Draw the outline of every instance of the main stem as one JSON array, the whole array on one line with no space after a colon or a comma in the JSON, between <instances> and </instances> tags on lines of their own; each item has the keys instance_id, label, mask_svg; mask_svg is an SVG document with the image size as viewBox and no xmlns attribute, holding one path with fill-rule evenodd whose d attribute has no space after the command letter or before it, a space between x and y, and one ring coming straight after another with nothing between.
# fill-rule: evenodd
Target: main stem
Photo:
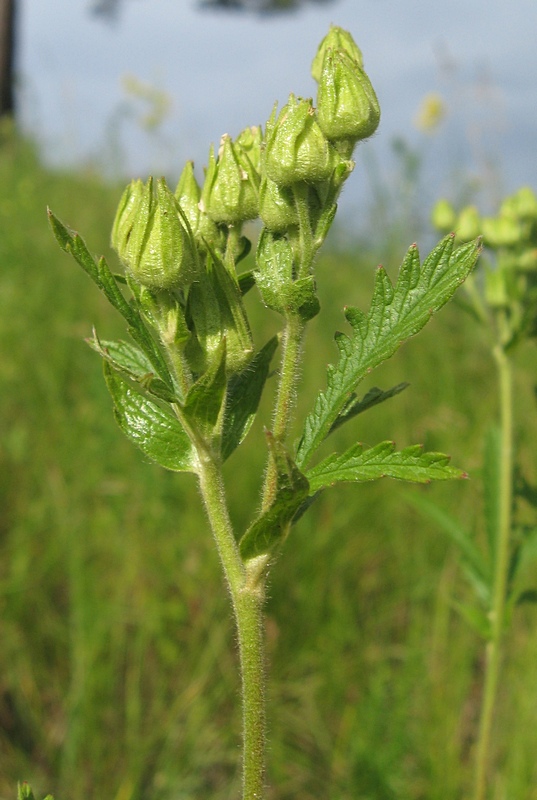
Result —
<instances>
[{"instance_id":1,"label":"main stem","mask_svg":"<svg viewBox=\"0 0 537 800\"><path fill-rule=\"evenodd\" d=\"M512 380L511 365L504 348L498 343L493 352L498 370L500 407L501 443L501 455L499 481L498 537L495 568L493 601L490 617L492 629L486 652L485 677L476 756L476 764L474 800L483 800L486 796L487 774L493 717L497 692L501 658L501 648L505 617L505 607L510 548L512 501L513 446L512 437L513 420L512 397Z\"/></svg>"},{"instance_id":2,"label":"main stem","mask_svg":"<svg viewBox=\"0 0 537 800\"><path fill-rule=\"evenodd\" d=\"M262 612L263 600L263 589L257 584L251 587L246 580L246 571L235 540L227 506L221 468L209 453L202 455L199 473L201 491L231 597L238 637L241 672L243 721L243 777L242 800L263 800L265 788L265 707L264 686L265 682L263 620Z\"/></svg>"}]
</instances>

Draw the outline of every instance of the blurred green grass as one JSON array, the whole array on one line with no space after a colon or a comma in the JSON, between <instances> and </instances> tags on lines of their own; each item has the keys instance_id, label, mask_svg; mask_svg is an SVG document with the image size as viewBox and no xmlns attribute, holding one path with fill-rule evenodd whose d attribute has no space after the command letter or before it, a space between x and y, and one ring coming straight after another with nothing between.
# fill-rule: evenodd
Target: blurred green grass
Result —
<instances>
[{"instance_id":1,"label":"blurred green grass","mask_svg":"<svg viewBox=\"0 0 537 800\"><path fill-rule=\"evenodd\" d=\"M85 237L92 251L109 255L108 235L120 191L95 175L51 172L42 167L32 144L17 138L6 127L0 134L0 798L13 798L17 779L29 779L38 792L52 791L58 800L162 800L227 799L238 795L237 768L240 727L237 668L230 611L194 481L153 467L125 440L114 422L98 359L83 342L94 324L104 337L124 336L120 322L79 268L59 250L46 224L46 205ZM422 488L390 483L342 487L324 495L298 524L272 574L267 609L271 800L456 800L469 792L483 648L452 610L451 601L465 592L453 551L438 532L412 509L407 494L421 491L480 531L481 495L479 476L483 435L496 410L493 367L482 335L454 302L361 389L410 381L410 389L337 432L339 446L357 439L369 444L391 437L401 446L417 442L452 453L454 462L470 471L471 481ZM530 608L517 616L510 636L495 731L495 766L501 773L493 798L537 799L537 642L534 613ZM323 312L311 325L298 408L306 412L325 379L325 364L335 358L333 331L345 325L341 309L344 304L368 305L374 274L374 251L340 252L334 235L331 249L318 265L318 280ZM240 530L253 510L264 458L260 438L270 407L268 397L241 455L230 459L227 474L232 512ZM516 399L522 457L535 469L534 353L520 353ZM260 313L254 291L249 298L258 344L277 326L277 319ZM403 253L413 234L406 243L394 242L386 251Z\"/></svg>"}]
</instances>

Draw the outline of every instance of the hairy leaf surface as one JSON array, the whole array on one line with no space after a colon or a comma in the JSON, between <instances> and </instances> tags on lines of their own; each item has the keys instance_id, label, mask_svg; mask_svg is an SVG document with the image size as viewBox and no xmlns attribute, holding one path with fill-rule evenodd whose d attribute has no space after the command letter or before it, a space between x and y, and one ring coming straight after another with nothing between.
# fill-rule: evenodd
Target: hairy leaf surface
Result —
<instances>
[{"instance_id":1,"label":"hairy leaf surface","mask_svg":"<svg viewBox=\"0 0 537 800\"><path fill-rule=\"evenodd\" d=\"M128 438L136 445L151 459L166 468L175 471L196 472L197 458L189 438L177 418L138 391L105 361L104 366L105 379L114 403L114 414L119 425Z\"/></svg>"},{"instance_id":2,"label":"hairy leaf surface","mask_svg":"<svg viewBox=\"0 0 537 800\"><path fill-rule=\"evenodd\" d=\"M285 537L289 523L308 495L309 489L308 480L298 469L282 445L275 441L271 433L267 431L267 441L275 461L277 473L277 489L274 501L253 523L243 536L239 544L241 557L245 560L270 553L275 550Z\"/></svg>"},{"instance_id":3,"label":"hairy leaf surface","mask_svg":"<svg viewBox=\"0 0 537 800\"><path fill-rule=\"evenodd\" d=\"M311 493L339 482L364 482L386 477L421 483L428 483L432 481L466 477L465 473L449 464L449 456L435 452L424 452L421 445L414 445L397 452L394 442L386 441L365 450L362 444L356 444L341 455L332 454L306 473L310 484Z\"/></svg>"},{"instance_id":4,"label":"hairy leaf surface","mask_svg":"<svg viewBox=\"0 0 537 800\"><path fill-rule=\"evenodd\" d=\"M318 395L314 408L307 418L295 461L300 468L306 465L315 451L327 436L361 380L374 368L391 356L403 342L421 330L434 313L447 302L475 265L480 249L479 241L468 243L453 252L453 236L448 236L443 239L421 265L417 248L414 244L409 250L401 267L395 287L383 268L378 268L372 302L368 314L349 306L344 313L353 330L353 335L335 334L340 357L337 366L328 366L327 389Z\"/></svg>"}]
</instances>

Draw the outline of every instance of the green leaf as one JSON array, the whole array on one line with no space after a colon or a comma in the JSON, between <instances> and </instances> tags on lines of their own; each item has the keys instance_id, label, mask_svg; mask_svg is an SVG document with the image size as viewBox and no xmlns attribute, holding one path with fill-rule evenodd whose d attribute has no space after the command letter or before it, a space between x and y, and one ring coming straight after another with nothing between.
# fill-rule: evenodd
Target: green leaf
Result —
<instances>
[{"instance_id":1,"label":"green leaf","mask_svg":"<svg viewBox=\"0 0 537 800\"><path fill-rule=\"evenodd\" d=\"M146 354L150 361L154 370L168 387L173 392L172 380L165 359L143 321L137 308L129 303L125 298L118 285L116 280L105 259L101 257L97 263L84 242L77 232L72 232L57 219L49 209L48 214L52 230L61 248L66 252L72 255L77 262L92 279L107 298L113 307L123 316L127 323L130 335Z\"/></svg>"},{"instance_id":2,"label":"green leaf","mask_svg":"<svg viewBox=\"0 0 537 800\"><path fill-rule=\"evenodd\" d=\"M277 473L277 488L274 500L270 507L257 518L243 536L239 542L240 554L244 561L263 555L270 554L281 544L285 537L289 526L294 516L308 495L309 487L307 479L298 469L282 445L275 441L271 433L267 431L267 439L269 448L275 461Z\"/></svg>"},{"instance_id":3,"label":"green leaf","mask_svg":"<svg viewBox=\"0 0 537 800\"><path fill-rule=\"evenodd\" d=\"M353 329L352 337L336 333L336 341L340 356L336 366L328 366L327 389L318 395L313 410L307 418L298 448L296 462L301 468L307 464L316 450L329 433L359 383L374 368L393 355L403 342L420 331L435 312L447 302L475 265L480 251L479 241L464 245L453 253L453 236L447 236L432 252L420 267L419 253L415 244L410 248L401 267L395 288L382 267L378 268L372 302L368 314L351 307L346 309L346 317Z\"/></svg>"},{"instance_id":4,"label":"green leaf","mask_svg":"<svg viewBox=\"0 0 537 800\"><path fill-rule=\"evenodd\" d=\"M335 421L330 430L331 433L344 423L367 410L398 394L408 387L410 383L404 382L395 386L388 390L382 390L377 387L372 387L361 400L353 393Z\"/></svg>"},{"instance_id":5,"label":"green leaf","mask_svg":"<svg viewBox=\"0 0 537 800\"><path fill-rule=\"evenodd\" d=\"M364 482L386 477L427 484L433 480L442 480L467 477L465 473L449 464L450 458L444 454L433 452L424 452L421 445L415 445L396 452L394 442L386 441L366 450L359 442L341 455L332 454L306 473L310 484L311 493L341 481Z\"/></svg>"},{"instance_id":6,"label":"green leaf","mask_svg":"<svg viewBox=\"0 0 537 800\"><path fill-rule=\"evenodd\" d=\"M187 395L183 410L185 416L195 429L205 437L211 439L220 434L219 420L226 390L226 340L222 339L215 353L209 369L193 384Z\"/></svg>"},{"instance_id":7,"label":"green leaf","mask_svg":"<svg viewBox=\"0 0 537 800\"><path fill-rule=\"evenodd\" d=\"M226 403L222 436L222 456L225 461L235 449L245 438L255 418L265 383L269 373L270 363L278 344L278 337L273 337L254 357L246 369L232 377L229 382Z\"/></svg>"},{"instance_id":8,"label":"green leaf","mask_svg":"<svg viewBox=\"0 0 537 800\"><path fill-rule=\"evenodd\" d=\"M168 402L174 402L176 399L167 386L160 378L156 377L151 363L145 354L140 349L128 342L122 340L116 341L100 340L95 331L93 337L86 340L91 348L95 351L115 369L139 384L150 393Z\"/></svg>"},{"instance_id":9,"label":"green leaf","mask_svg":"<svg viewBox=\"0 0 537 800\"><path fill-rule=\"evenodd\" d=\"M119 425L128 438L136 445L151 459L165 468L175 471L197 472L197 456L188 436L177 418L141 393L119 374L105 361L104 366L105 379L114 403L114 414Z\"/></svg>"}]
</instances>

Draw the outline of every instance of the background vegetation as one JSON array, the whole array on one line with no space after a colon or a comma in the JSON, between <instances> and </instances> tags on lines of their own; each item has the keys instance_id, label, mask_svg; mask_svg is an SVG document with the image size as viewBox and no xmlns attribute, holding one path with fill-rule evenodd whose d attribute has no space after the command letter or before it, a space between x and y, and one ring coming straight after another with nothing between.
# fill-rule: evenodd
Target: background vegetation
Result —
<instances>
[{"instance_id":1,"label":"background vegetation","mask_svg":"<svg viewBox=\"0 0 537 800\"><path fill-rule=\"evenodd\" d=\"M17 779L30 779L37 793L51 791L58 800L200 800L229 800L233 789L239 732L235 654L229 606L193 479L177 477L145 462L116 428L98 360L83 341L95 323L104 337L123 336L122 325L87 279L58 248L46 225L45 205L85 237L92 251L109 255L108 236L120 190L93 175L51 173L42 168L34 150L5 127L0 136L0 799L13 798ZM467 590L450 544L412 508L411 497L421 492L479 528L482 502L479 473L484 433L495 413L494 368L479 330L454 302L374 378L384 388L408 379L412 386L338 434L371 444L393 435L401 447L421 440L428 448L445 450L472 476L467 482L414 489L387 482L333 490L298 525L287 545L287 555L273 570L268 607L270 764L271 800L454 800L465 795L470 781L479 697L482 645L452 609ZM537 799L537 641L533 606L518 612L510 633L494 739L496 779L494 798ZM324 365L335 357L333 331L345 324L341 311L344 301L367 306L380 250L393 275L414 232L401 242L398 232L375 248L369 243L339 245L337 231L317 271L324 314L311 324L303 394L308 399L324 378ZM517 445L535 480L534 351L518 353ZM227 474L236 519L248 514L256 489L253 469L241 467L231 457ZM250 432L249 456L261 469L260 426ZM269 334L278 321L256 314L258 341Z\"/></svg>"}]
</instances>

